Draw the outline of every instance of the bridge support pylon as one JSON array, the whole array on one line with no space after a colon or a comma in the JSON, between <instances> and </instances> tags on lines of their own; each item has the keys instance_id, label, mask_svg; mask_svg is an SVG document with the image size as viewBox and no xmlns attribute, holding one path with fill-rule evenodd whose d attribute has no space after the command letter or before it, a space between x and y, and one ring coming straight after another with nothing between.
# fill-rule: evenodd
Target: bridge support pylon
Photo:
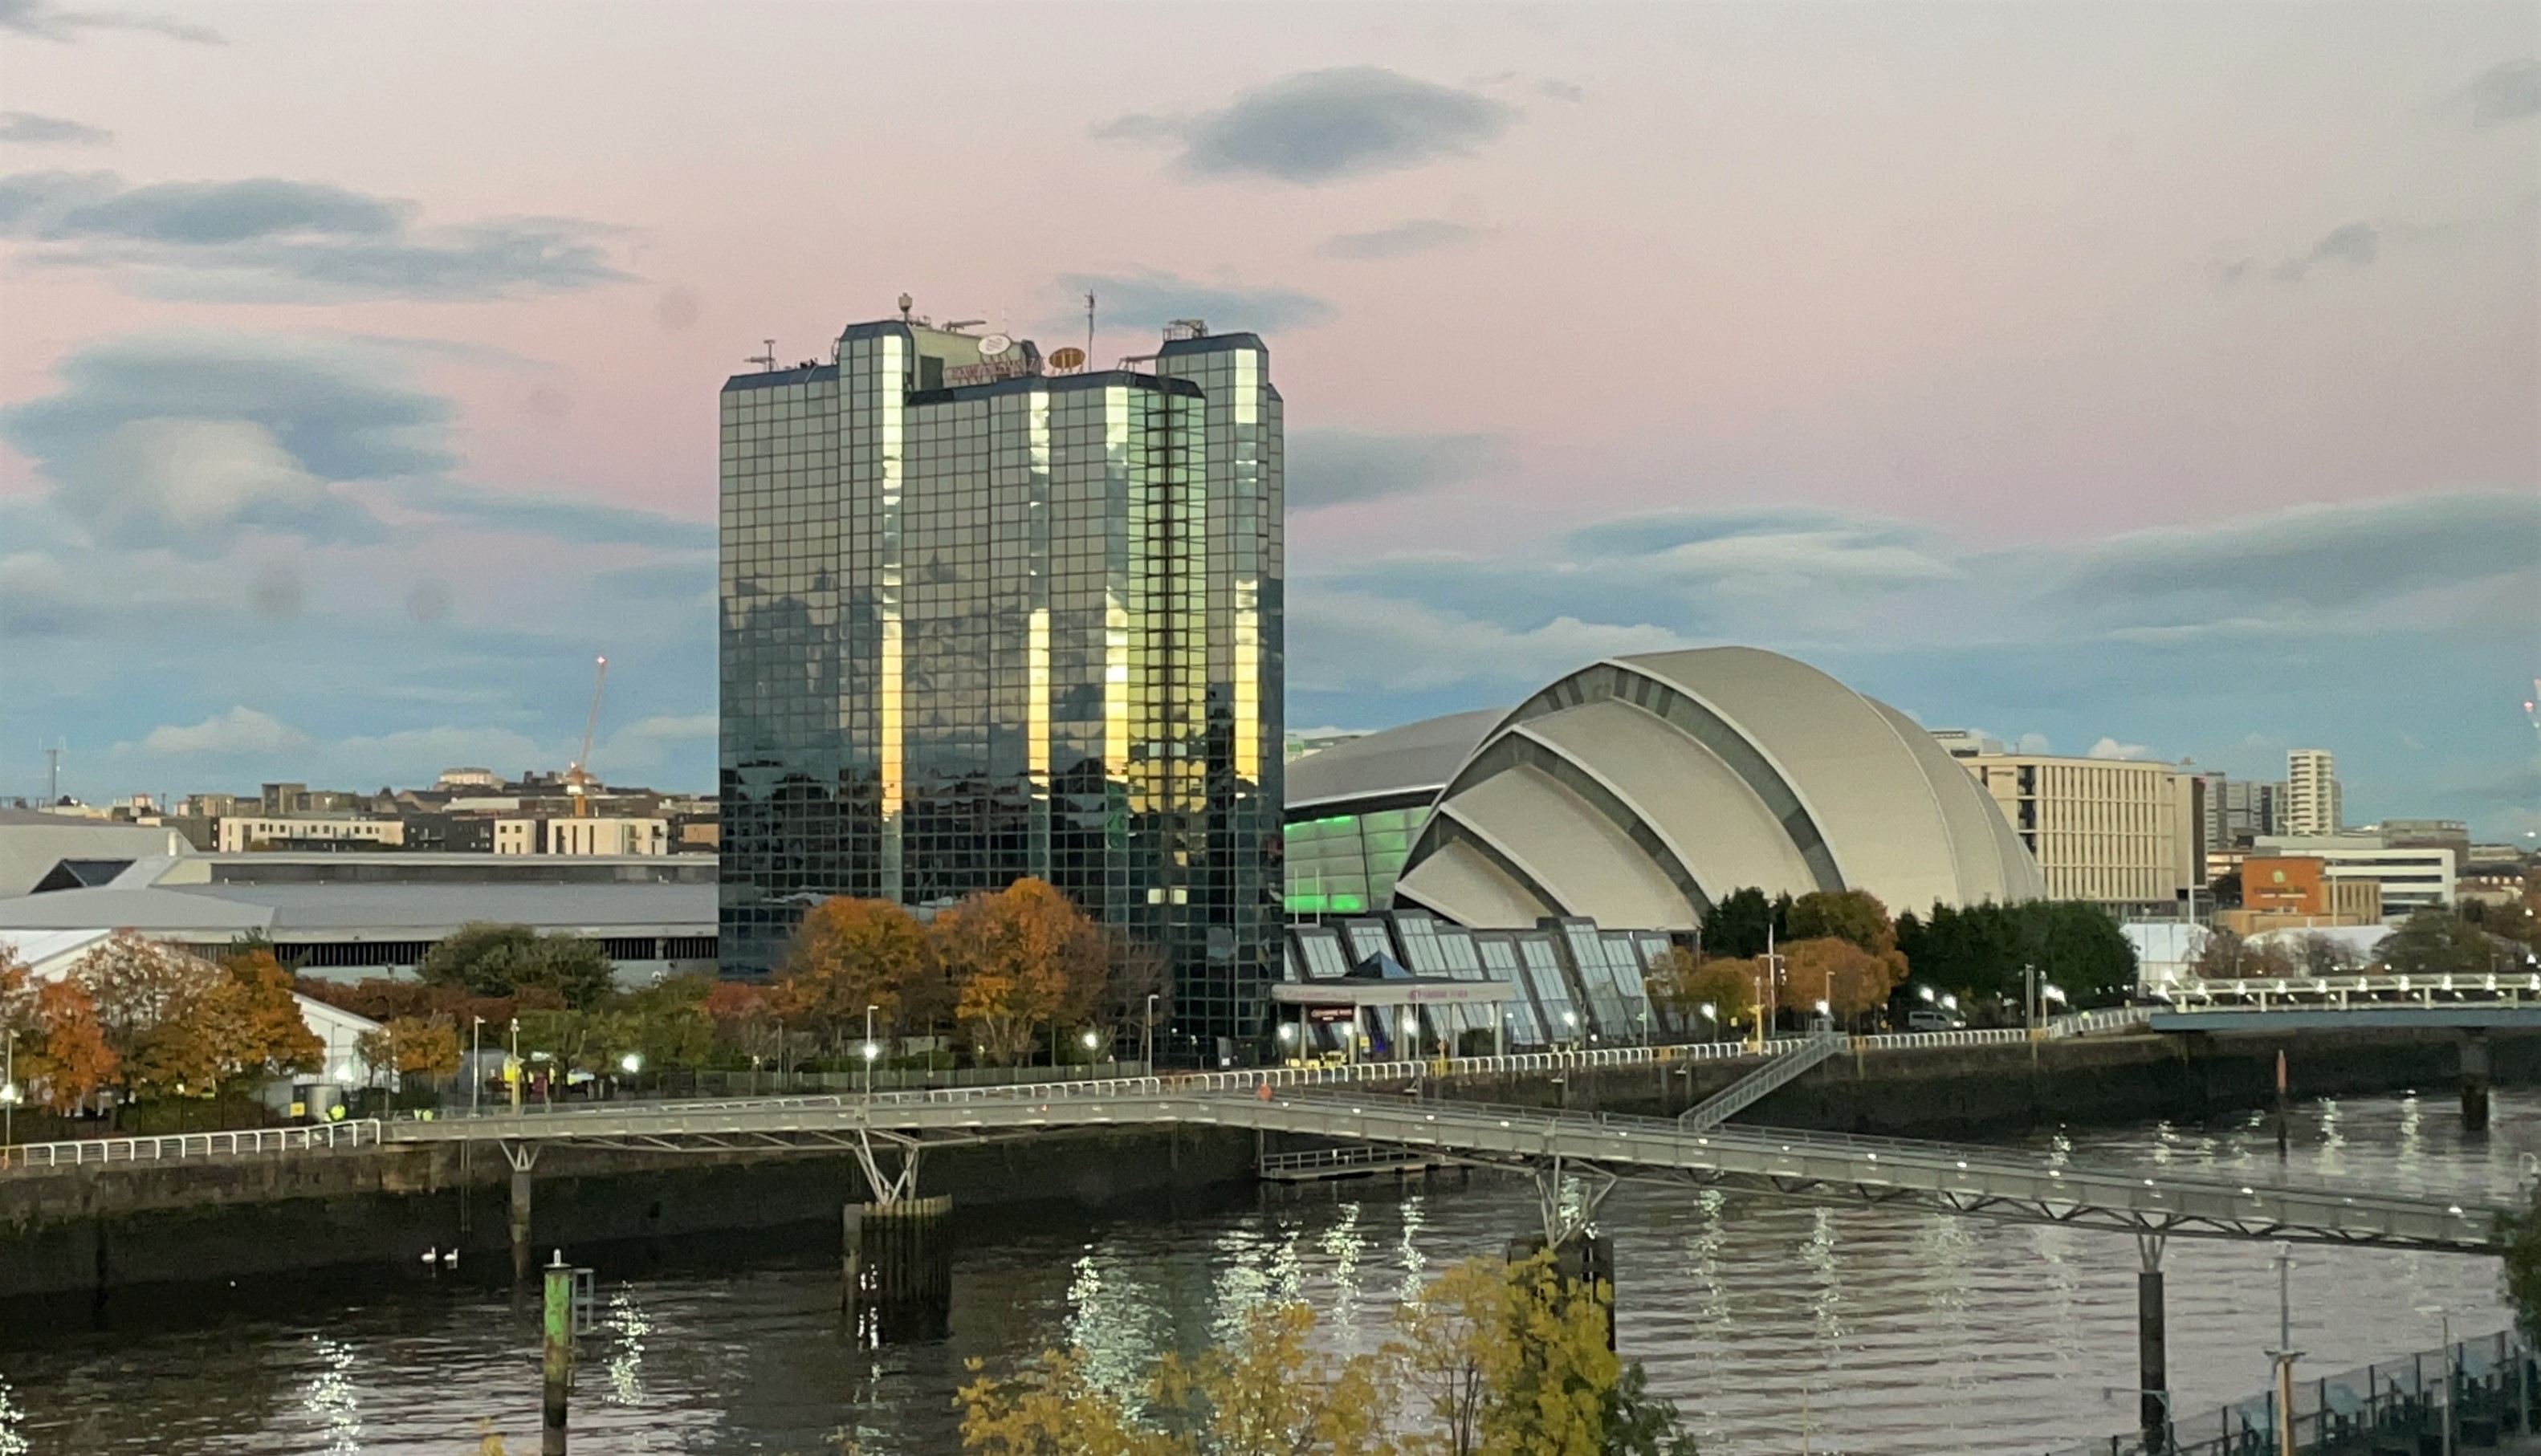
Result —
<instances>
[{"instance_id":1,"label":"bridge support pylon","mask_svg":"<svg viewBox=\"0 0 2541 1456\"><path fill-rule=\"evenodd\" d=\"M530 1140L504 1141L502 1148L510 1168L509 1229L514 1282L516 1286L528 1282L532 1266L533 1173L540 1145Z\"/></svg>"},{"instance_id":2,"label":"bridge support pylon","mask_svg":"<svg viewBox=\"0 0 2541 1456\"><path fill-rule=\"evenodd\" d=\"M2460 1050L2460 1096L2462 1121L2465 1130L2485 1131L2489 1125L2490 1062L2488 1043L2484 1032L2472 1031L2465 1037Z\"/></svg>"},{"instance_id":3,"label":"bridge support pylon","mask_svg":"<svg viewBox=\"0 0 2541 1456\"><path fill-rule=\"evenodd\" d=\"M951 1253L950 1195L845 1206L842 1217L843 1314L852 1338L859 1347L943 1338L949 1331Z\"/></svg>"},{"instance_id":4,"label":"bridge support pylon","mask_svg":"<svg viewBox=\"0 0 2541 1456\"><path fill-rule=\"evenodd\" d=\"M2165 1239L2159 1234L2138 1234L2137 1240L2140 1252L2139 1300L2140 1417L2143 1451L2149 1456L2160 1456L2170 1450L2171 1414L2166 1375L2166 1320L2164 1278L2161 1267Z\"/></svg>"}]
</instances>

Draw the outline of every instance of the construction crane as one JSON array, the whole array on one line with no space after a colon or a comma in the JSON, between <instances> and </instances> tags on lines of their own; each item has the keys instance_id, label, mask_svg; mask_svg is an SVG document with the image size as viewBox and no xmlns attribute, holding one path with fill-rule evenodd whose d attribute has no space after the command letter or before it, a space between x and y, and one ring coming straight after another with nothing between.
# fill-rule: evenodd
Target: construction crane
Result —
<instances>
[{"instance_id":1,"label":"construction crane","mask_svg":"<svg viewBox=\"0 0 2541 1456\"><path fill-rule=\"evenodd\" d=\"M594 814L592 799L598 783L587 769L605 688L608 659L602 655L596 659L595 685L579 755L569 767L565 776L567 794L574 798L573 818L591 818Z\"/></svg>"}]
</instances>

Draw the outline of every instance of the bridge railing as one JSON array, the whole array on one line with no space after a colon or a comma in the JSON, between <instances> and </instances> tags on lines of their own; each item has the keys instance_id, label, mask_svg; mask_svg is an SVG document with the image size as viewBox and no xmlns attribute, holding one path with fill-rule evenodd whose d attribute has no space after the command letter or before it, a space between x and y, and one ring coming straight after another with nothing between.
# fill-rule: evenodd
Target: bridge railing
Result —
<instances>
[{"instance_id":1,"label":"bridge railing","mask_svg":"<svg viewBox=\"0 0 2541 1456\"><path fill-rule=\"evenodd\" d=\"M2351 973L2323 976L2241 978L2186 978L2154 983L2147 991L2175 1011L2296 1005L2304 1007L2403 1004L2430 1005L2444 1001L2482 1000L2513 1005L2541 1004L2541 973L2526 972L2502 974L2385 975Z\"/></svg>"},{"instance_id":2,"label":"bridge railing","mask_svg":"<svg viewBox=\"0 0 2541 1456\"><path fill-rule=\"evenodd\" d=\"M127 1137L60 1140L0 1148L0 1167L52 1167L94 1164L214 1158L375 1145L382 1141L383 1126L379 1120L369 1119L300 1127Z\"/></svg>"},{"instance_id":3,"label":"bridge railing","mask_svg":"<svg viewBox=\"0 0 2541 1456\"><path fill-rule=\"evenodd\" d=\"M2494 1447L2492 1435L2523 1429L2537 1388L2532 1350L2509 1330L2483 1338L2329 1375L2305 1375L2298 1366L2289 1424L2295 1450L2304 1454L2393 1449L2418 1450L2440 1441L2447 1418L2460 1437L2467 1421L2480 1429L2479 1447ZM2277 1400L2272 1392L2207 1412L2174 1416L2159 1447L2147 1447L2138 1431L2065 1449L2053 1456L2141 1456L2154 1448L2174 1456L2234 1456L2279 1450Z\"/></svg>"}]
</instances>

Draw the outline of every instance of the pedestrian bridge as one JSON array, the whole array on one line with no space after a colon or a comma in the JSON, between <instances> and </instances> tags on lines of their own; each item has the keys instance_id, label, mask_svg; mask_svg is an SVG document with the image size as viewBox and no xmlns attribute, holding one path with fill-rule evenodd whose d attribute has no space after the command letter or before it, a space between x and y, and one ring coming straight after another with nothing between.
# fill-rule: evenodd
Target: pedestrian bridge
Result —
<instances>
[{"instance_id":1,"label":"pedestrian bridge","mask_svg":"<svg viewBox=\"0 0 2541 1456\"><path fill-rule=\"evenodd\" d=\"M2056 1153L1769 1129L1681 1127L1675 1120L1438 1101L1366 1087L1279 1083L1277 1071L898 1094L595 1107L538 1116L491 1116L390 1125L388 1142L484 1141L502 1143L518 1165L540 1145L559 1142L652 1150L855 1149L872 1170L876 1148L899 1150L905 1176L914 1155L931 1147L1077 1130L1174 1126L1206 1127L1431 1151L1447 1161L1532 1172L1541 1180L1587 1179L1593 1201L1621 1178L1738 1188L1804 1201L1912 1208L2164 1237L2235 1238L2489 1253L2499 1207L2327 1184L2302 1185L2077 1164Z\"/></svg>"}]
</instances>

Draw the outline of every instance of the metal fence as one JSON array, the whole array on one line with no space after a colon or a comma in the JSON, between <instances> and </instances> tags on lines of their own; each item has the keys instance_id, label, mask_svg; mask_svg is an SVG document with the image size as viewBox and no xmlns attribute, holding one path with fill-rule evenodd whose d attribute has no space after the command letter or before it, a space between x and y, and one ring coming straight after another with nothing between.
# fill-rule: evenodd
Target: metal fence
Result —
<instances>
[{"instance_id":1,"label":"metal fence","mask_svg":"<svg viewBox=\"0 0 2541 1456\"><path fill-rule=\"evenodd\" d=\"M146 1136L63 1140L0 1147L0 1166L43 1167L239 1156L262 1153L375 1145L382 1141L383 1126L380 1120L369 1119L301 1127Z\"/></svg>"},{"instance_id":2,"label":"metal fence","mask_svg":"<svg viewBox=\"0 0 2541 1456\"><path fill-rule=\"evenodd\" d=\"M2296 1451L2306 1456L2362 1456L2385 1449L2419 1449L2422 1443L2439 1441L2448 1422L2454 1438L2450 1449L2493 1448L2503 1435L2526 1429L2541 1378L2526 1341L2509 1330L2332 1375L2296 1379L2290 1424ZM2055 1456L2272 1456L2279 1450L2277 1399L2272 1391L2193 1418L2175 1419L2161 1441L2148 1443L2141 1431L2048 1453Z\"/></svg>"}]
</instances>

